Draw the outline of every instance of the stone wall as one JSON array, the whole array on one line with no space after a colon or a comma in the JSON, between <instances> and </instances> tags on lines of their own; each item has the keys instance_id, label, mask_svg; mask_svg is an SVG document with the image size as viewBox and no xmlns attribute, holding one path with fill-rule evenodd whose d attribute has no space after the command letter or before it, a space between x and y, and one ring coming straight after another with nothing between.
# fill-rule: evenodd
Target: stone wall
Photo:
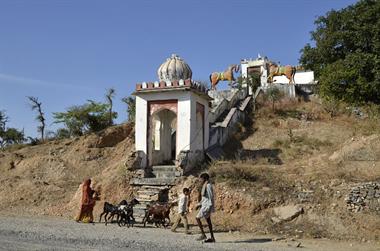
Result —
<instances>
[{"instance_id":1,"label":"stone wall","mask_svg":"<svg viewBox=\"0 0 380 251\"><path fill-rule=\"evenodd\" d=\"M380 182L372 182L368 183L364 183L354 187L352 189L345 199L347 206L348 210L355 212L360 212L358 211L367 210L376 211L380 213Z\"/></svg>"}]
</instances>

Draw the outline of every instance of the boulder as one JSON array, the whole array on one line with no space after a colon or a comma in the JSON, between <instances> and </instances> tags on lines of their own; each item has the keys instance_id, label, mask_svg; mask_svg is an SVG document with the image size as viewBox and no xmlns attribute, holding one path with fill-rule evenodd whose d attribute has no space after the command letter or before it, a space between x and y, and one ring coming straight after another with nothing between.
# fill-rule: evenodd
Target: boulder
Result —
<instances>
[{"instance_id":1,"label":"boulder","mask_svg":"<svg viewBox=\"0 0 380 251\"><path fill-rule=\"evenodd\" d=\"M296 205L286 205L288 206L277 207L273 209L275 216L276 217L272 217L272 221L273 221L277 223L285 221L289 221L297 217L304 212L304 210L302 206Z\"/></svg>"}]
</instances>

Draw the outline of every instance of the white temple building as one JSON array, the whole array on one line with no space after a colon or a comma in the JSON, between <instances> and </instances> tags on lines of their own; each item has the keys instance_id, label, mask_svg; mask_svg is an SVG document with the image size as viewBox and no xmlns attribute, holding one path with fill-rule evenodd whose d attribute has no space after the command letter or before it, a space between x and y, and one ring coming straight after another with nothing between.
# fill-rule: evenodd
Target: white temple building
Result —
<instances>
[{"instance_id":1,"label":"white temple building","mask_svg":"<svg viewBox=\"0 0 380 251\"><path fill-rule=\"evenodd\" d=\"M204 157L204 151L208 148L209 136L209 122L208 118L210 98L205 87L191 80L192 72L188 64L176 55L172 55L159 67L157 72L159 81L153 82L144 82L136 85L136 89L134 93L136 97L135 139L136 149L141 158L141 168L162 165L168 165L173 164L175 160L179 161L183 160L188 163L176 163L183 167L185 171L197 161L201 161Z\"/></svg>"}]
</instances>

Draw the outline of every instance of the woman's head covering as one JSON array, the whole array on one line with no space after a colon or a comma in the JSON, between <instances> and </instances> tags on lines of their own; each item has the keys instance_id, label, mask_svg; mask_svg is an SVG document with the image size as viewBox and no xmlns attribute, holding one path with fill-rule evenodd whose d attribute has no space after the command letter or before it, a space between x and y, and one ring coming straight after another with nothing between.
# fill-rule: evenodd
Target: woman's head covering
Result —
<instances>
[{"instance_id":1,"label":"woman's head covering","mask_svg":"<svg viewBox=\"0 0 380 251\"><path fill-rule=\"evenodd\" d=\"M87 179L85 179L83 183L84 186L89 186L91 183L91 179L89 178Z\"/></svg>"},{"instance_id":2,"label":"woman's head covering","mask_svg":"<svg viewBox=\"0 0 380 251\"><path fill-rule=\"evenodd\" d=\"M90 186L91 182L91 179L87 179L85 180L84 181L82 187L83 194L82 195L82 203L87 204L85 203L89 203L91 196L91 192L92 190Z\"/></svg>"}]
</instances>

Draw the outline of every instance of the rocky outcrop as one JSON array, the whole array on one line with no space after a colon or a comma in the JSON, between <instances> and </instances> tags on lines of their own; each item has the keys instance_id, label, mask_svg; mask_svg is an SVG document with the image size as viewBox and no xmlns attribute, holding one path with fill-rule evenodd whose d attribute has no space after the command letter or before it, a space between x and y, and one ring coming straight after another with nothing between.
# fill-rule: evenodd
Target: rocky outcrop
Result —
<instances>
[{"instance_id":1,"label":"rocky outcrop","mask_svg":"<svg viewBox=\"0 0 380 251\"><path fill-rule=\"evenodd\" d=\"M353 187L345 199L347 206L348 210L355 212L358 212L363 210L367 210L376 211L380 213L380 182L371 182L369 183L364 183L357 186Z\"/></svg>"}]
</instances>

